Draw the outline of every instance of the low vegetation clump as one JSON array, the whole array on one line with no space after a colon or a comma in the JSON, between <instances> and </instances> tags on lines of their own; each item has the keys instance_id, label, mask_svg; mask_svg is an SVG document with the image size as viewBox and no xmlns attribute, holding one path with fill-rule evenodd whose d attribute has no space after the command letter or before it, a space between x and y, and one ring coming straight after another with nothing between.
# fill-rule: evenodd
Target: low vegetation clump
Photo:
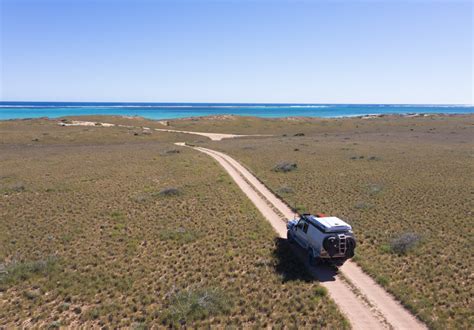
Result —
<instances>
[{"instance_id":1,"label":"low vegetation clump","mask_svg":"<svg viewBox=\"0 0 474 330\"><path fill-rule=\"evenodd\" d=\"M289 194L294 193L294 192L293 188L292 188L288 186L285 185L278 188L277 192L280 194Z\"/></svg>"},{"instance_id":2,"label":"low vegetation clump","mask_svg":"<svg viewBox=\"0 0 474 330\"><path fill-rule=\"evenodd\" d=\"M371 156L367 159L370 161L378 161L382 160L382 158L377 156Z\"/></svg>"},{"instance_id":3,"label":"low vegetation clump","mask_svg":"<svg viewBox=\"0 0 474 330\"><path fill-rule=\"evenodd\" d=\"M57 269L58 261L56 257L51 256L40 260L19 262L15 261L7 264L0 264L0 291L4 291L10 286L27 280L35 276L46 276Z\"/></svg>"},{"instance_id":4,"label":"low vegetation clump","mask_svg":"<svg viewBox=\"0 0 474 330\"><path fill-rule=\"evenodd\" d=\"M292 208L293 211L298 213L300 214L304 213L308 213L309 211L306 205L300 204L295 204Z\"/></svg>"},{"instance_id":5,"label":"low vegetation clump","mask_svg":"<svg viewBox=\"0 0 474 330\"><path fill-rule=\"evenodd\" d=\"M183 290L172 295L169 305L163 317L163 323L172 326L183 326L197 320L202 320L210 316L215 316L221 314L228 314L231 309L232 303L221 289L211 288L201 288L199 289L189 289Z\"/></svg>"},{"instance_id":6,"label":"low vegetation clump","mask_svg":"<svg viewBox=\"0 0 474 330\"><path fill-rule=\"evenodd\" d=\"M156 200L157 198L162 197L169 197L178 196L182 194L182 192L180 189L172 187L168 187L170 188L165 188L160 190L148 189L136 193L131 196L131 200L132 200L137 203L141 203L143 204L151 202Z\"/></svg>"},{"instance_id":7,"label":"low vegetation clump","mask_svg":"<svg viewBox=\"0 0 474 330\"><path fill-rule=\"evenodd\" d=\"M368 187L368 191L370 195L376 195L380 193L384 190L384 186L381 184L369 184Z\"/></svg>"},{"instance_id":8,"label":"low vegetation clump","mask_svg":"<svg viewBox=\"0 0 474 330\"><path fill-rule=\"evenodd\" d=\"M171 188L166 188L160 191L159 194L159 195L164 196L176 196L181 194L180 190L176 188L170 187Z\"/></svg>"},{"instance_id":9,"label":"low vegetation clump","mask_svg":"<svg viewBox=\"0 0 474 330\"><path fill-rule=\"evenodd\" d=\"M382 159L381 157L375 156L369 156L367 157L363 155L359 155L361 156L351 156L350 159L353 160L365 160L365 159L369 161L381 161Z\"/></svg>"},{"instance_id":10,"label":"low vegetation clump","mask_svg":"<svg viewBox=\"0 0 474 330\"><path fill-rule=\"evenodd\" d=\"M405 254L410 250L414 248L420 241L421 237L417 234L410 232L405 233L401 234L393 239L390 243L390 248L393 253L400 254L400 255Z\"/></svg>"},{"instance_id":11,"label":"low vegetation clump","mask_svg":"<svg viewBox=\"0 0 474 330\"><path fill-rule=\"evenodd\" d=\"M297 169L297 165L296 163L284 162L280 162L273 167L273 171L276 172L284 172L282 173L290 172Z\"/></svg>"},{"instance_id":12,"label":"low vegetation clump","mask_svg":"<svg viewBox=\"0 0 474 330\"><path fill-rule=\"evenodd\" d=\"M133 201L137 202L138 203L144 203L148 202L152 199L152 195L151 195L148 193L139 193L131 197Z\"/></svg>"},{"instance_id":13,"label":"low vegetation clump","mask_svg":"<svg viewBox=\"0 0 474 330\"><path fill-rule=\"evenodd\" d=\"M179 227L175 229L170 229L161 231L159 235L161 240L171 240L175 241L179 243L189 243L195 241L200 235L196 233L186 229L182 227Z\"/></svg>"},{"instance_id":14,"label":"low vegetation clump","mask_svg":"<svg viewBox=\"0 0 474 330\"><path fill-rule=\"evenodd\" d=\"M161 153L161 155L168 155L179 154L180 152L180 150L176 149L169 149Z\"/></svg>"},{"instance_id":15,"label":"low vegetation clump","mask_svg":"<svg viewBox=\"0 0 474 330\"><path fill-rule=\"evenodd\" d=\"M319 297L323 297L327 296L328 292L327 294L327 289L324 287L320 286L316 288L315 288L314 292L315 296Z\"/></svg>"},{"instance_id":16,"label":"low vegetation clump","mask_svg":"<svg viewBox=\"0 0 474 330\"><path fill-rule=\"evenodd\" d=\"M2 180L6 182L3 182L0 178L0 194L5 194L7 195L13 193L19 193L25 191L26 189L25 185L21 182L8 182L8 180Z\"/></svg>"}]
</instances>

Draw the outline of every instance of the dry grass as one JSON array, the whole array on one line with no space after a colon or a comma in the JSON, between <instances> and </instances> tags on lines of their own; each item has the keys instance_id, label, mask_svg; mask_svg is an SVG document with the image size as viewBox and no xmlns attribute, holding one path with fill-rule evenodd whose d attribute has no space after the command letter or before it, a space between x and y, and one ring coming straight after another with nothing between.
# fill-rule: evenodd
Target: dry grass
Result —
<instances>
[{"instance_id":1,"label":"dry grass","mask_svg":"<svg viewBox=\"0 0 474 330\"><path fill-rule=\"evenodd\" d=\"M473 134L474 116L444 116L409 118L389 117L370 119L302 120L300 127L291 120L285 130L284 120L266 122L261 128L258 120L241 129L233 128L234 133L253 133L273 130L275 137L269 138L226 140L219 142L207 142L206 146L224 151L238 159L291 205L300 210L330 214L346 219L354 226L359 242L356 260L363 268L403 302L411 310L434 328L470 328L474 323L472 274L474 259L471 249L474 235L472 210ZM407 231L422 239L416 244L412 244L401 253L392 253L394 240ZM275 164L289 159L298 165L297 171L283 173L271 170ZM192 122L187 125L199 130L198 122ZM303 132L305 136L293 137L296 132ZM203 122L207 129L210 120Z\"/></svg>"},{"instance_id":2,"label":"dry grass","mask_svg":"<svg viewBox=\"0 0 474 330\"><path fill-rule=\"evenodd\" d=\"M293 257L285 242L276 241L273 230L220 167L205 155L183 147L178 153L168 151L176 148L169 141L193 141L194 137L163 133L139 136L124 128L82 127L60 127L48 120L0 122L0 183L3 190L0 194L0 261L2 274L0 296L0 327L10 328L23 326L46 327L73 326L143 327L185 324L190 327L267 327L301 327L336 328L347 327L347 323L332 303ZM160 192L168 188L178 188L180 193L163 196Z\"/></svg>"}]
</instances>

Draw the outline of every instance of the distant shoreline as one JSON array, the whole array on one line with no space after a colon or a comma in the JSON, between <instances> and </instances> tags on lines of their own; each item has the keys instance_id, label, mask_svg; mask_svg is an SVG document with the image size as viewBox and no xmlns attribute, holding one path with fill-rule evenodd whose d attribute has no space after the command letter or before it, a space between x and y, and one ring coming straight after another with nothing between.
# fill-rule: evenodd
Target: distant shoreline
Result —
<instances>
[{"instance_id":1,"label":"distant shoreline","mask_svg":"<svg viewBox=\"0 0 474 330\"><path fill-rule=\"evenodd\" d=\"M51 117L32 117L18 118L0 119L0 122L38 120L60 120L65 118L98 117L122 118L126 119L149 120L160 122L165 122L175 120L189 121L210 120L222 120L234 118L242 118L276 120L292 120L296 121L319 120L355 119L367 119L386 118L390 119L405 118L436 117L442 118L449 117L453 117L474 116L474 112L470 112L466 113L407 113L403 114L399 113L372 114L360 115L352 115L333 117L300 116L274 117L259 117L255 116L229 115L216 115L198 116L175 118L170 118L156 119L139 116L119 115L110 115L92 114L88 115Z\"/></svg>"},{"instance_id":2,"label":"distant shoreline","mask_svg":"<svg viewBox=\"0 0 474 330\"><path fill-rule=\"evenodd\" d=\"M309 118L339 118L369 116L402 115L409 116L431 114L444 114L449 115L474 113L474 105L432 105L356 104L250 104L220 103L208 104L186 103L82 103L60 102L0 102L0 120L49 117L47 118L58 118L70 116L97 115L136 116L154 120L166 120L195 117L214 116L238 116L268 118L302 117Z\"/></svg>"}]
</instances>

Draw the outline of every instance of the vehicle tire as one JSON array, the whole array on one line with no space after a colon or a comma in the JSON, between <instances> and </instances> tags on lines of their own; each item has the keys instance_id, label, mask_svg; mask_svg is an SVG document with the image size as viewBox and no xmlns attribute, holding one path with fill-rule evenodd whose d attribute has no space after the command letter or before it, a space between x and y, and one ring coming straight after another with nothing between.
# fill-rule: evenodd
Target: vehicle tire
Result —
<instances>
[{"instance_id":1,"label":"vehicle tire","mask_svg":"<svg viewBox=\"0 0 474 330\"><path fill-rule=\"evenodd\" d=\"M350 258L354 257L355 253L356 243L355 239L349 237L349 238L346 239L347 248L346 253L346 258Z\"/></svg>"},{"instance_id":2,"label":"vehicle tire","mask_svg":"<svg viewBox=\"0 0 474 330\"><path fill-rule=\"evenodd\" d=\"M287 237L288 243L293 244L295 243L295 241L292 234L290 230L288 230L287 233Z\"/></svg>"},{"instance_id":3,"label":"vehicle tire","mask_svg":"<svg viewBox=\"0 0 474 330\"><path fill-rule=\"evenodd\" d=\"M339 247L339 238L336 236L327 236L323 241L323 246L324 248L328 253L330 257L334 256L338 251Z\"/></svg>"}]
</instances>

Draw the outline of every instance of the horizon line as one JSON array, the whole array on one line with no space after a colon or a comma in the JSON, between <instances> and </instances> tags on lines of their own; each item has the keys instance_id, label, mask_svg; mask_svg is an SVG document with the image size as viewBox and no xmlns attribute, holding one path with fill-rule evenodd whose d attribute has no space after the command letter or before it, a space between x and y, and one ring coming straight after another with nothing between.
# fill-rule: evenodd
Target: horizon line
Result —
<instances>
[{"instance_id":1,"label":"horizon line","mask_svg":"<svg viewBox=\"0 0 474 330\"><path fill-rule=\"evenodd\" d=\"M155 101L16 101L8 100L6 101L0 100L0 103L78 103L96 103L131 104L135 103L144 104L201 104L205 105L210 104L210 105L215 104L250 105L408 105L441 106L463 106L474 107L474 103L335 103L331 102L323 103L308 103L304 102L300 103L296 102L214 102L193 102L183 101L179 102L175 101L168 102L162 101L159 102Z\"/></svg>"}]
</instances>

